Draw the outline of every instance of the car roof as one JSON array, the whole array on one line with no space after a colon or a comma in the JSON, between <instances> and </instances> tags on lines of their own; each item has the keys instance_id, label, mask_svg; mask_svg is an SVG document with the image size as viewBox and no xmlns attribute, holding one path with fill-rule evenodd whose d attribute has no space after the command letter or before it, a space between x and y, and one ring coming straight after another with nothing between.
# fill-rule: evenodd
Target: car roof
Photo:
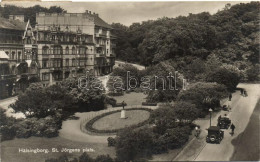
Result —
<instances>
[{"instance_id":1,"label":"car roof","mask_svg":"<svg viewBox=\"0 0 260 162\"><path fill-rule=\"evenodd\" d=\"M219 131L221 129L217 126L210 126L208 129L208 130L213 131Z\"/></svg>"}]
</instances>

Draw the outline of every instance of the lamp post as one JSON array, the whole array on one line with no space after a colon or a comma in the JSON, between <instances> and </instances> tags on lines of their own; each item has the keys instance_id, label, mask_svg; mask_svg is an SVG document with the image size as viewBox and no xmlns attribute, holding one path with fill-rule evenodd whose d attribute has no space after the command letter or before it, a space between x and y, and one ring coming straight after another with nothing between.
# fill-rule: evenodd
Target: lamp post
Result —
<instances>
[{"instance_id":1,"label":"lamp post","mask_svg":"<svg viewBox=\"0 0 260 162\"><path fill-rule=\"evenodd\" d=\"M211 125L211 114L213 110L211 108L209 109L210 115L210 127Z\"/></svg>"}]
</instances>

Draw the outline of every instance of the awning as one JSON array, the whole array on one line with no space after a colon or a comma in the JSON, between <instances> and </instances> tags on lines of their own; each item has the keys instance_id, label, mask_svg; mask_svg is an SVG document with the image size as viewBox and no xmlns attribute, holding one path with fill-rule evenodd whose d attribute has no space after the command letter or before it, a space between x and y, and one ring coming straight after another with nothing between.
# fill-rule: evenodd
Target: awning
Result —
<instances>
[{"instance_id":1,"label":"awning","mask_svg":"<svg viewBox=\"0 0 260 162\"><path fill-rule=\"evenodd\" d=\"M0 59L9 59L9 56L4 52L6 51L0 51Z\"/></svg>"}]
</instances>

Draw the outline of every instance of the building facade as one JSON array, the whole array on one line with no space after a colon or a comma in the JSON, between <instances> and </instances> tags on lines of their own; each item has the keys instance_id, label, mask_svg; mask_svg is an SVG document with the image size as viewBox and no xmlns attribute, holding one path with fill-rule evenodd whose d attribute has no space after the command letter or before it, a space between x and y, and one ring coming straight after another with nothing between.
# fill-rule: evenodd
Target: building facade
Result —
<instances>
[{"instance_id":1,"label":"building facade","mask_svg":"<svg viewBox=\"0 0 260 162\"><path fill-rule=\"evenodd\" d=\"M9 20L4 18L0 18L0 53L1 51L0 62L0 90L1 98L7 97L15 93L19 90L24 90L28 86L30 82L38 81L38 77L37 73L36 68L33 63L32 58L35 58L37 54L36 50L32 51L33 50L24 47L28 46L29 41L31 45L37 41L35 40L31 40L32 38L27 36L27 31L28 29L32 30L28 21L26 24L19 15L19 19L14 19L14 14ZM35 43L34 46L36 48Z\"/></svg>"},{"instance_id":2,"label":"building facade","mask_svg":"<svg viewBox=\"0 0 260 162\"><path fill-rule=\"evenodd\" d=\"M87 11L84 13L64 13L60 14L54 13L38 13L36 16L36 25L33 29L29 21L25 24L23 15L10 15L9 20L0 17L0 65L1 67L0 72L1 76L0 81L0 93L6 96L10 96L18 90L24 90L31 83L41 81L44 86L52 85L69 77L76 77L83 76L88 71L96 76L105 75L112 72L115 61L115 41L116 37L112 34L113 30L110 25L103 21L97 14Z\"/></svg>"},{"instance_id":3,"label":"building facade","mask_svg":"<svg viewBox=\"0 0 260 162\"><path fill-rule=\"evenodd\" d=\"M105 22L96 14L87 11L84 13L64 13L60 14L54 13L38 13L36 16L36 33L38 49L39 75L42 82L47 85L57 82L69 77L75 77L85 75L86 71L89 71L98 76L107 74L112 72L115 59L114 49L115 47L114 40L115 38L112 34L112 27Z\"/></svg>"}]
</instances>

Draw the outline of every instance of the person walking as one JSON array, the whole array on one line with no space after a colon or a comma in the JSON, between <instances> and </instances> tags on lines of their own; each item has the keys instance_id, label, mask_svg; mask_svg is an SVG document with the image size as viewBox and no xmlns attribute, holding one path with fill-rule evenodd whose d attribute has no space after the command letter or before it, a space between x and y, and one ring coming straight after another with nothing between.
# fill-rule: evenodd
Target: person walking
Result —
<instances>
[{"instance_id":1,"label":"person walking","mask_svg":"<svg viewBox=\"0 0 260 162\"><path fill-rule=\"evenodd\" d=\"M195 129L195 136L198 138L201 131L200 130L200 126L196 126Z\"/></svg>"},{"instance_id":2,"label":"person walking","mask_svg":"<svg viewBox=\"0 0 260 162\"><path fill-rule=\"evenodd\" d=\"M123 100L122 104L123 108L123 110L126 104Z\"/></svg>"},{"instance_id":3,"label":"person walking","mask_svg":"<svg viewBox=\"0 0 260 162\"><path fill-rule=\"evenodd\" d=\"M244 93L242 87L240 90L242 97Z\"/></svg>"},{"instance_id":4,"label":"person walking","mask_svg":"<svg viewBox=\"0 0 260 162\"><path fill-rule=\"evenodd\" d=\"M234 133L235 127L236 126L232 123L230 127L231 131L232 129L231 135L235 134Z\"/></svg>"},{"instance_id":5,"label":"person walking","mask_svg":"<svg viewBox=\"0 0 260 162\"><path fill-rule=\"evenodd\" d=\"M248 91L244 90L244 97L247 97L247 92Z\"/></svg>"},{"instance_id":6,"label":"person walking","mask_svg":"<svg viewBox=\"0 0 260 162\"><path fill-rule=\"evenodd\" d=\"M230 92L229 96L229 100L230 102L232 98L232 94Z\"/></svg>"}]
</instances>

